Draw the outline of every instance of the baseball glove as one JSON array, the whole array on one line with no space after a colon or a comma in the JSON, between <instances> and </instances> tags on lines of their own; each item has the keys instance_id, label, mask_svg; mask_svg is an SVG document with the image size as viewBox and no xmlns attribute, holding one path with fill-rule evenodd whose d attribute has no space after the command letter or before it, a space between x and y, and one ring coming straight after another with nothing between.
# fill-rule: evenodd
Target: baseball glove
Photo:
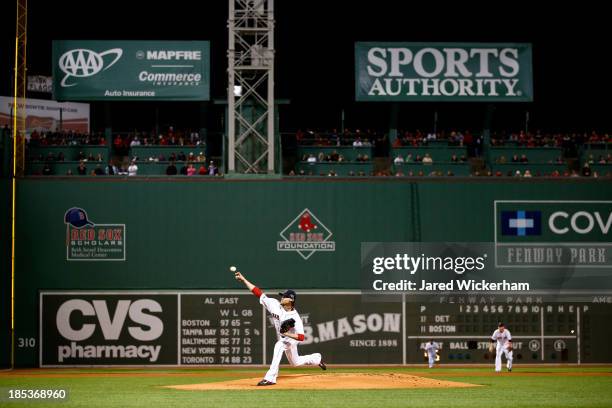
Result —
<instances>
[{"instance_id":1,"label":"baseball glove","mask_svg":"<svg viewBox=\"0 0 612 408\"><path fill-rule=\"evenodd\" d=\"M490 353L494 353L496 349L495 344L494 342L490 342L489 344L489 348L488 349Z\"/></svg>"},{"instance_id":2,"label":"baseball glove","mask_svg":"<svg viewBox=\"0 0 612 408\"><path fill-rule=\"evenodd\" d=\"M507 350L508 352L512 351L513 347L512 342L508 342L507 346Z\"/></svg>"},{"instance_id":3,"label":"baseball glove","mask_svg":"<svg viewBox=\"0 0 612 408\"><path fill-rule=\"evenodd\" d=\"M292 318L286 320L281 323L280 332L281 333L285 333L295 326L295 320Z\"/></svg>"}]
</instances>

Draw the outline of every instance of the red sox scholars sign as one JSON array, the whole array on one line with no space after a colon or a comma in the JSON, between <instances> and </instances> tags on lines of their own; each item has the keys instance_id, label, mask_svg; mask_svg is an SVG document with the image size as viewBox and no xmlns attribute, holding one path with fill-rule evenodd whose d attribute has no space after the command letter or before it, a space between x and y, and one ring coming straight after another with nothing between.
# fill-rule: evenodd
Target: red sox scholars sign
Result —
<instances>
[{"instance_id":1,"label":"red sox scholars sign","mask_svg":"<svg viewBox=\"0 0 612 408\"><path fill-rule=\"evenodd\" d=\"M308 260L315 252L320 251L332 252L335 251L335 242L330 240L333 234L310 210L306 208L281 231L280 235L283 241L277 241L277 251L296 251L304 260Z\"/></svg>"},{"instance_id":2,"label":"red sox scholars sign","mask_svg":"<svg viewBox=\"0 0 612 408\"><path fill-rule=\"evenodd\" d=\"M81 208L73 207L66 211L64 218L64 222L66 225L66 261L126 261L126 228L125 224L96 224L89 220L86 211Z\"/></svg>"}]
</instances>

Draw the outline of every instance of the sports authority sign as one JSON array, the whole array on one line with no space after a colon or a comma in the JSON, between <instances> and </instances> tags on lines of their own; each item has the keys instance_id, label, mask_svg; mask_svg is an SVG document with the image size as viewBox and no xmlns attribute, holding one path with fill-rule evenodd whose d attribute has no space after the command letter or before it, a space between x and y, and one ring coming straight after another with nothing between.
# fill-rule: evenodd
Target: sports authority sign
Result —
<instances>
[{"instance_id":1,"label":"sports authority sign","mask_svg":"<svg viewBox=\"0 0 612 408\"><path fill-rule=\"evenodd\" d=\"M386 43L357 42L355 46L355 93L357 101L495 101L525 102L533 100L532 71L532 56L530 44L504 43Z\"/></svg>"},{"instance_id":2,"label":"sports authority sign","mask_svg":"<svg viewBox=\"0 0 612 408\"><path fill-rule=\"evenodd\" d=\"M64 216L64 222L66 225L66 261L126 261L126 228L125 224L95 224L89 219L85 210L76 206L67 210Z\"/></svg>"},{"instance_id":3,"label":"sports authority sign","mask_svg":"<svg viewBox=\"0 0 612 408\"><path fill-rule=\"evenodd\" d=\"M320 251L331 252L335 251L335 242L330 240L333 234L310 210L306 208L295 217L280 233L282 241L277 241L277 251L295 251L305 260L309 259L314 252Z\"/></svg>"},{"instance_id":4,"label":"sports authority sign","mask_svg":"<svg viewBox=\"0 0 612 408\"><path fill-rule=\"evenodd\" d=\"M204 41L53 41L53 97L58 100L209 100L210 80L210 43Z\"/></svg>"}]
</instances>

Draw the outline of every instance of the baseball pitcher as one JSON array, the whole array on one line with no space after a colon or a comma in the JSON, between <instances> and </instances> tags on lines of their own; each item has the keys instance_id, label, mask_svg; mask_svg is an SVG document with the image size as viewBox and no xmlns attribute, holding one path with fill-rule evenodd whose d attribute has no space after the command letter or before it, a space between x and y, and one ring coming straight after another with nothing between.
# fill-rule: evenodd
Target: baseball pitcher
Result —
<instances>
[{"instance_id":1,"label":"baseball pitcher","mask_svg":"<svg viewBox=\"0 0 612 408\"><path fill-rule=\"evenodd\" d=\"M275 345L272 361L269 369L264 378L256 385L261 386L275 385L277 378L283 353L286 355L289 362L292 366L311 365L318 365L322 370L326 370L326 366L322 360L321 354L317 353L303 356L298 355L297 347L300 342L304 340L304 333L303 324L298 312L295 308L296 294L292 289L279 294L281 297L280 303L277 299L270 298L257 287L250 282L239 272L235 272L235 278L246 286L254 295L258 297L260 302L272 316L278 339Z\"/></svg>"},{"instance_id":2,"label":"baseball pitcher","mask_svg":"<svg viewBox=\"0 0 612 408\"><path fill-rule=\"evenodd\" d=\"M506 329L504 323L498 323L498 329L494 331L491 337L491 352L494 346L496 351L495 370L497 372L501 372L502 368L502 354L505 354L507 361L507 368L510 373L512 369L513 354L512 349L512 337L510 331ZM496 343L496 346L493 344Z\"/></svg>"}]
</instances>

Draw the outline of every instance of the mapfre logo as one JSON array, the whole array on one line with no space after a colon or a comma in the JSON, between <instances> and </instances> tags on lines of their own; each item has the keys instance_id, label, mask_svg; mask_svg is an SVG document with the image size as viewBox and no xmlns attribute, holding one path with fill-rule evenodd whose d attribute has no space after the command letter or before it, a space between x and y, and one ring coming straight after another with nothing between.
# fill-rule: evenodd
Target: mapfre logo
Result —
<instances>
[{"instance_id":1,"label":"mapfre logo","mask_svg":"<svg viewBox=\"0 0 612 408\"><path fill-rule=\"evenodd\" d=\"M123 50L119 48L114 48L98 53L92 50L86 49L75 49L68 51L61 56L58 63L61 70L65 75L60 84L63 87L69 87L76 86L76 83L68 84L66 81L72 77L79 78L84 78L93 76L104 70L108 69L116 63L120 59L123 54ZM109 63L106 63L104 57L108 55L115 56Z\"/></svg>"},{"instance_id":2,"label":"mapfre logo","mask_svg":"<svg viewBox=\"0 0 612 408\"><path fill-rule=\"evenodd\" d=\"M333 234L309 209L305 209L280 232L280 236L285 240L277 242L277 251L295 251L305 260L309 259L312 254L318 251L331 252L335 251L335 242L330 240Z\"/></svg>"}]
</instances>

